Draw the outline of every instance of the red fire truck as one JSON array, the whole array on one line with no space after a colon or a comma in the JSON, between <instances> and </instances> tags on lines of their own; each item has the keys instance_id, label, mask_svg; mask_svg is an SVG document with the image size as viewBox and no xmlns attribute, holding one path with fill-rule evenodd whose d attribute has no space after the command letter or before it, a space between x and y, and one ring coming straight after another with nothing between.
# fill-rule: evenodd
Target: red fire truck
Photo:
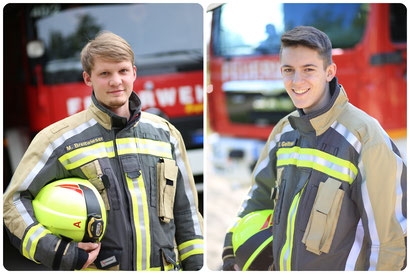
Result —
<instances>
[{"instance_id":1,"label":"red fire truck","mask_svg":"<svg viewBox=\"0 0 410 274\"><path fill-rule=\"evenodd\" d=\"M82 47L100 31L109 30L125 38L131 45L136 55L137 77L133 88L141 98L143 110L156 108L158 113L168 118L182 133L197 181L202 183L203 109L203 50L202 25L203 10L199 4L101 4L92 5L72 4L9 4L4 7L4 127L6 151L11 158L11 171L15 168L20 158L26 147L21 139L28 134L22 134L22 129L29 133L29 137L52 123L82 110L90 104L90 89L83 83L81 66L79 55Z\"/></svg>"},{"instance_id":2,"label":"red fire truck","mask_svg":"<svg viewBox=\"0 0 410 274\"><path fill-rule=\"evenodd\" d=\"M3 8L4 26L4 54L3 58L4 68L3 104L4 112L4 189L6 188L15 169L33 136L39 131L50 124L84 109L90 104L91 89L83 83L80 56L81 48L100 31L109 30L121 36L130 43L136 55L137 79L134 84L134 90L140 95L143 109L156 112L166 118L179 129L184 139L199 195L201 213L202 212L203 150L203 8L198 4L78 4L8 4ZM26 262L32 270L34 265L17 254L13 256L9 254L16 251L10 247L4 260L6 268L23 269Z\"/></svg>"},{"instance_id":3,"label":"red fire truck","mask_svg":"<svg viewBox=\"0 0 410 274\"><path fill-rule=\"evenodd\" d=\"M209 77L208 102L210 123L213 133L209 139L213 149L213 162L216 169L228 174L235 175L236 180L247 179L263 145L275 124L284 116L295 109L285 90L281 79L279 58L280 38L282 33L299 25L311 25L327 33L333 43L333 60L337 65L337 78L347 91L350 102L377 119L392 138L401 138L405 143L406 133L407 70L406 63L407 58L406 29L407 24L406 7L402 4L285 4L272 1L256 4L245 4L233 3L221 5L212 10L211 35L209 50Z\"/></svg>"}]
</instances>

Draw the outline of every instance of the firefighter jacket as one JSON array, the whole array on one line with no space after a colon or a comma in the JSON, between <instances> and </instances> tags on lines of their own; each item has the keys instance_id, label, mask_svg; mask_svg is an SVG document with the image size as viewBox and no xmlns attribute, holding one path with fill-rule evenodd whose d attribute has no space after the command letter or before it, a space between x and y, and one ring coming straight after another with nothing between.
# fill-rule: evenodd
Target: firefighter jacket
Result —
<instances>
[{"instance_id":1,"label":"firefighter jacket","mask_svg":"<svg viewBox=\"0 0 410 274\"><path fill-rule=\"evenodd\" d=\"M273 209L273 253L275 270L401 270L406 255L405 240L407 223L406 212L406 164L395 145L376 120L349 103L345 92L334 77L330 84L331 100L329 104L320 110L307 114L299 109L285 117L276 125L267 142L252 174L253 183L238 215L239 219L252 211L266 209ZM234 224L225 237L224 262L225 268L232 264L232 234L235 228Z\"/></svg>"},{"instance_id":2,"label":"firefighter jacket","mask_svg":"<svg viewBox=\"0 0 410 274\"><path fill-rule=\"evenodd\" d=\"M67 244L38 223L33 213L32 201L41 188L48 183L62 178L73 177L88 179L101 192L107 211L107 225L98 258L90 268L130 270L169 270L181 267L185 270L199 270L203 264L203 254L202 217L198 211L197 195L183 140L177 129L167 121L157 116L140 111L140 100L133 91L130 97L131 120L116 115L98 103L93 92L91 106L86 110L58 122L44 129L35 137L20 163L4 196L4 222L11 235L11 240L24 256L34 261L56 269L80 269L85 263L79 254L84 251L77 248L77 243L71 242Z\"/></svg>"}]
</instances>

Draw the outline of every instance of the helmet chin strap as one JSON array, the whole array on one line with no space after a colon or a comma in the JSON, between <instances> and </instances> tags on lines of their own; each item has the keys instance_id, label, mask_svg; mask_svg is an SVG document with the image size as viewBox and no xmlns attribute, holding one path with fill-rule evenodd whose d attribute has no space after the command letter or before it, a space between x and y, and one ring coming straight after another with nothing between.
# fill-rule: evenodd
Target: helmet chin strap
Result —
<instances>
[{"instance_id":1,"label":"helmet chin strap","mask_svg":"<svg viewBox=\"0 0 410 274\"><path fill-rule=\"evenodd\" d=\"M102 214L101 209L99 206L99 202L93 190L81 184L78 185L83 192L86 204L87 214L87 218L84 237L82 240L84 242L97 242L102 233L104 229L104 222L102 218Z\"/></svg>"}]
</instances>

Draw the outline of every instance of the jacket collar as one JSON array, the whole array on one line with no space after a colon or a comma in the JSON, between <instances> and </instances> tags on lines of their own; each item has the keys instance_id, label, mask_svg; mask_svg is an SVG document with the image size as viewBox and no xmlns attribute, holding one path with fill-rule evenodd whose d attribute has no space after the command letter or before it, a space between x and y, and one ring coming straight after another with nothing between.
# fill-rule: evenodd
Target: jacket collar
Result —
<instances>
[{"instance_id":1,"label":"jacket collar","mask_svg":"<svg viewBox=\"0 0 410 274\"><path fill-rule=\"evenodd\" d=\"M314 133L317 136L323 134L333 123L344 109L348 102L348 98L342 86L338 84L337 78L335 77L330 83L331 100L327 105L320 109L309 114L305 114L302 109L297 109L297 114L289 116L289 121L292 127L297 130L303 135L309 135Z\"/></svg>"},{"instance_id":2,"label":"jacket collar","mask_svg":"<svg viewBox=\"0 0 410 274\"><path fill-rule=\"evenodd\" d=\"M132 92L129 98L129 107L131 115L129 121L127 118L119 116L102 105L98 102L93 91L91 96L92 100L91 104L87 111L92 117L96 119L98 123L108 130L115 129L121 129L125 127L133 125L139 121L141 112L141 102L138 96L135 92Z\"/></svg>"}]
</instances>

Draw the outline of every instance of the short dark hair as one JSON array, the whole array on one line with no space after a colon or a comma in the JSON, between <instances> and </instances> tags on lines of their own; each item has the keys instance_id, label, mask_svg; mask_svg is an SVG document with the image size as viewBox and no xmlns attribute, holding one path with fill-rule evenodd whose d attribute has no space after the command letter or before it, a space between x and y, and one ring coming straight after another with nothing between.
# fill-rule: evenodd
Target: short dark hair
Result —
<instances>
[{"instance_id":1,"label":"short dark hair","mask_svg":"<svg viewBox=\"0 0 410 274\"><path fill-rule=\"evenodd\" d=\"M286 47L295 47L299 45L307 47L313 49L317 51L324 61L324 66L326 67L332 63L332 45L330 40L328 36L323 32L313 27L309 26L298 26L288 31L282 35L281 40L280 57L282 53L282 49Z\"/></svg>"}]
</instances>

